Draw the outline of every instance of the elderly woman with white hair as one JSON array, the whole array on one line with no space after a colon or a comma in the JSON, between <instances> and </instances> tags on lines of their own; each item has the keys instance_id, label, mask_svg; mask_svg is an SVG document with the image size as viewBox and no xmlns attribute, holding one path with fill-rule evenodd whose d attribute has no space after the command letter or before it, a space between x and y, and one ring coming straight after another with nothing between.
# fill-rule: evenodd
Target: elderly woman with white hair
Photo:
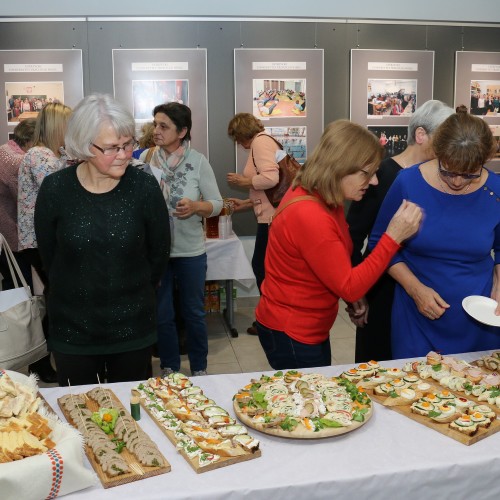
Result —
<instances>
[{"instance_id":1,"label":"elderly woman with white hair","mask_svg":"<svg viewBox=\"0 0 500 500\"><path fill-rule=\"evenodd\" d=\"M80 162L47 177L40 188L35 210L35 229L42 261L50 283L48 310L50 321L49 348L54 354L60 386L96 383L98 374L101 381L114 382L145 379L148 375L152 345L157 339L155 290L168 263L170 242L167 208L161 191L154 177L128 165L136 143L134 137L135 125L133 117L124 107L108 95L94 94L82 100L76 107L68 125L65 151Z\"/></svg>"}]
</instances>

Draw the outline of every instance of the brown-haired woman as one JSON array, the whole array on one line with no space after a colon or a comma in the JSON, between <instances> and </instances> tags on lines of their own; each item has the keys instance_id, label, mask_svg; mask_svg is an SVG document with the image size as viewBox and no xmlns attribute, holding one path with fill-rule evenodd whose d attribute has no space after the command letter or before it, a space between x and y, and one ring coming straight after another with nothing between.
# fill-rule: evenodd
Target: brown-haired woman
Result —
<instances>
[{"instance_id":1,"label":"brown-haired woman","mask_svg":"<svg viewBox=\"0 0 500 500\"><path fill-rule=\"evenodd\" d=\"M262 287L262 296L256 311L259 339L271 366L275 369L315 367L331 365L329 332L337 315L340 297L349 302L359 300L378 279L400 247L401 243L417 231L422 217L421 208L404 200L388 227L380 242L367 259L353 269L350 259L352 244L344 214L344 201L349 200L361 200L369 185L377 185L376 173L383 151L375 135L359 125L346 120L339 120L327 126L318 145L296 177L292 187L285 196L272 222L266 259L266 277Z\"/></svg>"},{"instance_id":2,"label":"brown-haired woman","mask_svg":"<svg viewBox=\"0 0 500 500\"><path fill-rule=\"evenodd\" d=\"M250 113L238 113L230 121L228 127L228 135L238 144L250 151L242 174L234 173L227 173L228 183L234 186L249 189L249 199L228 198L233 203L235 212L253 208L258 223L254 251L252 259L252 266L256 279L257 285L260 291L265 275L264 263L268 238L269 224L275 211L275 209L267 197L264 190L274 187L279 182L279 167L276 161L276 153L281 150L274 140L266 134L265 129L261 121ZM253 336L257 334L255 324L246 331Z\"/></svg>"},{"instance_id":3,"label":"brown-haired woman","mask_svg":"<svg viewBox=\"0 0 500 500\"><path fill-rule=\"evenodd\" d=\"M500 348L500 330L496 327L484 325L469 317L462 308L462 300L469 295L488 296L500 303L500 178L485 168L484 163L494 155L495 144L489 127L483 120L471 114L461 112L452 115L441 124L434 134L433 147L437 158L402 171L387 194L370 238L370 246L377 241L386 222L391 216L402 199L409 199L422 206L426 214L425 223L420 231L393 260L388 272L397 282L392 312L392 354L397 358L422 356L433 350L448 354ZM500 316L500 304L495 311Z\"/></svg>"}]
</instances>

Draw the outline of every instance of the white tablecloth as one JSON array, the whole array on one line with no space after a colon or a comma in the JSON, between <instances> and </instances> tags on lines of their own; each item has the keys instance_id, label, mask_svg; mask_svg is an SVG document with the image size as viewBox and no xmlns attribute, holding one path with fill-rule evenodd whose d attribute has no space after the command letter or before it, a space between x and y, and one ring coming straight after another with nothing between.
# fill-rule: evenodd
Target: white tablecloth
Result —
<instances>
[{"instance_id":1,"label":"white tablecloth","mask_svg":"<svg viewBox=\"0 0 500 500\"><path fill-rule=\"evenodd\" d=\"M207 280L237 280L245 286L251 286L255 277L251 266L245 253L242 243L236 235L232 234L230 238L224 240L220 239L206 239L207 265Z\"/></svg>"},{"instance_id":2,"label":"white tablecloth","mask_svg":"<svg viewBox=\"0 0 500 500\"><path fill-rule=\"evenodd\" d=\"M105 490L99 486L69 495L66 499L112 500L135 499L239 499L243 498L283 500L296 499L359 499L379 500L465 499L498 500L500 496L500 432L470 446L464 445L376 403L371 420L356 431L341 436L319 440L290 440L253 432L261 441L262 457L201 474L196 474L143 410L140 425L156 442L173 468L169 473ZM260 377L261 372L252 374L227 374L193 378L194 383L200 385L206 394L232 413L232 396L253 377ZM69 392L67 388L41 389L42 394L54 409L59 410L56 399ZM128 407L131 383L108 385ZM338 375L349 366L335 366L306 370L331 375ZM459 356L470 361L477 359L484 353L472 353ZM383 363L384 366L403 366L401 360ZM83 392L91 387L73 387L73 392Z\"/></svg>"}]
</instances>

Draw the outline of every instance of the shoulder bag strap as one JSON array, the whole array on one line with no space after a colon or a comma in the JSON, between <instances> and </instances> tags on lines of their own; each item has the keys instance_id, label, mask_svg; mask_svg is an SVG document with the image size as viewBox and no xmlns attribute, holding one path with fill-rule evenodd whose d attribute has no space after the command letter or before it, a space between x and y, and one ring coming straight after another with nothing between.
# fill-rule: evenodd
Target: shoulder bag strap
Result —
<instances>
[{"instance_id":1,"label":"shoulder bag strap","mask_svg":"<svg viewBox=\"0 0 500 500\"><path fill-rule=\"evenodd\" d=\"M256 137L262 136L267 137L271 139L278 145L281 150L283 150L283 145L272 136L263 132L262 132L258 134L257 135ZM253 160L254 167L257 173L259 173L256 165L253 152L253 148L251 148L252 162Z\"/></svg>"},{"instance_id":2,"label":"shoulder bag strap","mask_svg":"<svg viewBox=\"0 0 500 500\"><path fill-rule=\"evenodd\" d=\"M9 246L3 235L0 234L0 248L5 251L5 255L11 274L12 281L13 281L16 288L18 287L17 275L18 276L30 299L32 295L30 288L27 283Z\"/></svg>"},{"instance_id":3,"label":"shoulder bag strap","mask_svg":"<svg viewBox=\"0 0 500 500\"><path fill-rule=\"evenodd\" d=\"M279 206L279 207L276 211L271 218L271 220L270 224L274 221L277 216L286 208L290 205L297 202L309 200L309 201L313 201L322 204L326 210L326 206L323 201L314 196L310 195L303 195L294 198L290 200L284 204Z\"/></svg>"}]
</instances>

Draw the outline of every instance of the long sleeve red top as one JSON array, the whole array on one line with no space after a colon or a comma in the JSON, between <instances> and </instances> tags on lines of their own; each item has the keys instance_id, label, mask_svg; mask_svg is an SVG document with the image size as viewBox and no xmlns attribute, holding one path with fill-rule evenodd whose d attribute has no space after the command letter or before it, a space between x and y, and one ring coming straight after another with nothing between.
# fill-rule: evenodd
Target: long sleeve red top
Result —
<instances>
[{"instance_id":1,"label":"long sleeve red top","mask_svg":"<svg viewBox=\"0 0 500 500\"><path fill-rule=\"evenodd\" d=\"M317 344L326 340L337 315L339 298L352 302L360 299L374 285L401 246L385 233L371 254L359 265L353 268L351 264L352 243L342 206L327 210L324 205L311 200L290 204L273 222L270 229L265 262L266 275L262 288L262 295L256 311L256 319L266 327L284 332L293 339L306 344ZM282 202L310 193L299 187L293 191L289 190Z\"/></svg>"}]
</instances>

